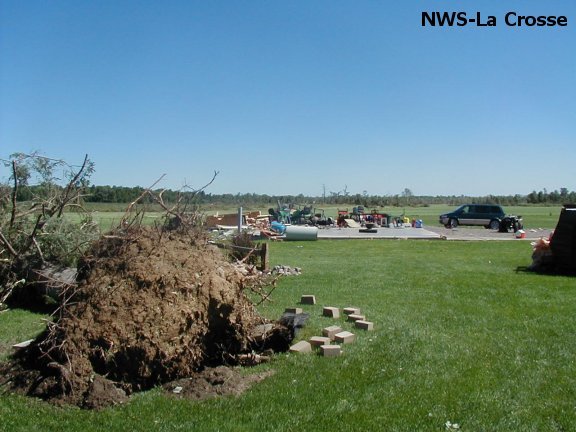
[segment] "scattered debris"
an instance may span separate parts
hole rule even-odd
[[[549,268],[554,265],[554,261],[551,248],[550,247],[550,239],[541,238],[535,242],[531,242],[531,246],[533,247],[532,259],[532,263],[529,269],[535,271],[541,271],[545,269]]]
[[[556,227],[548,239],[543,238],[531,243],[533,248],[532,259],[532,264],[526,268],[532,271],[543,273],[562,274],[572,275],[576,274],[576,204],[567,205],[563,207]]]
[[[309,313],[300,313],[284,312],[278,322],[292,331],[293,336],[295,337],[300,329],[304,326],[309,317]]]
[[[285,265],[277,265],[273,267],[270,273],[273,275],[279,274],[278,275],[294,276],[301,275],[302,271],[300,267],[292,267]]]
[[[29,346],[34,340],[35,339],[30,339],[25,341],[12,345],[12,349],[13,348],[17,350],[25,348]]]
[[[269,362],[271,358],[269,355],[265,355],[254,353],[242,354],[236,356],[237,363],[243,366],[254,366],[263,363]]]

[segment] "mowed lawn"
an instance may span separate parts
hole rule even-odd
[[[271,369],[277,372],[242,395],[199,402],[173,400],[154,390],[134,396],[129,404],[93,413],[73,408],[56,408],[32,399],[6,394],[0,396],[0,430],[85,431],[362,431],[447,431],[446,423],[458,424],[461,431],[576,431],[576,278],[560,276],[544,276],[516,270],[531,263],[531,243],[524,241],[459,242],[418,240],[362,240],[271,243],[271,263],[302,267],[302,275],[282,278],[271,296],[273,301],[259,307],[265,317],[278,318],[286,307],[296,307],[302,294],[315,294],[318,304],[303,307],[311,316],[299,337],[304,339],[321,333],[322,328],[336,323],[357,333],[357,342],[343,346],[343,356],[328,359],[317,355],[277,354],[271,363],[246,370],[246,374]],[[322,316],[322,306],[357,306],[375,326],[374,332],[355,331],[343,318],[336,320]],[[13,319],[37,322],[41,316],[15,311],[0,313],[0,329]],[[3,339],[14,341],[13,331],[0,333]],[[36,325],[22,323],[33,333],[37,331]]]

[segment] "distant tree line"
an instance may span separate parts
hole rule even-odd
[[[533,205],[559,205],[567,203],[576,203],[576,192],[563,188],[549,192],[545,189],[539,192],[534,191],[527,195],[491,195],[475,197],[462,195],[458,196],[422,196],[414,195],[408,188],[399,194],[382,196],[363,193],[331,193],[327,196],[285,195],[273,195],[249,193],[223,194],[213,194],[202,191],[195,193],[194,202],[203,205],[249,206],[260,207],[275,207],[279,204],[313,204],[317,207],[355,204],[373,208],[381,207],[424,206],[439,204],[458,205],[468,203],[493,203],[512,206]],[[129,203],[141,196],[145,189],[141,187],[109,186],[99,186],[91,185],[84,188],[83,201],[91,203]],[[41,184],[18,188],[18,201],[29,201],[36,197],[51,193],[56,186]],[[165,202],[170,203],[176,202],[182,196],[186,199],[187,195],[192,196],[192,192],[168,190],[163,191],[163,198]]]

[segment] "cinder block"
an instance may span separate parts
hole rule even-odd
[[[335,357],[341,355],[342,351],[340,346],[338,345],[321,345],[320,348],[321,354],[326,357]]]
[[[356,337],[355,334],[352,333],[348,331],[342,331],[342,332],[335,334],[335,341],[341,343],[345,344],[354,342]]]
[[[285,312],[296,314],[300,314],[303,313],[303,309],[301,308],[296,307],[292,308],[285,308]]]
[[[309,353],[312,351],[312,347],[310,343],[306,341],[301,341],[291,346],[289,349],[290,352],[299,353]]]
[[[353,314],[360,314],[361,312],[360,308],[352,307],[347,307],[343,309],[344,314],[348,315]]]
[[[316,304],[316,300],[314,295],[303,295],[302,294],[300,303],[303,304],[312,304],[312,305]]]
[[[348,321],[352,322],[360,320],[365,320],[365,316],[363,315],[355,314],[351,314],[349,315],[348,316]]]
[[[335,318],[339,318],[340,317],[340,313],[339,308],[335,307],[324,307],[323,310],[323,315],[329,317]]]
[[[330,338],[330,340],[334,340],[335,335],[338,333],[342,332],[342,328],[338,326],[331,326],[324,328],[322,332],[323,336]]]
[[[371,322],[363,320],[357,320],[355,323],[355,327],[361,329],[369,331],[371,331],[374,329],[374,325],[373,322]]]
[[[331,340],[329,337],[323,336],[313,336],[309,339],[309,343],[313,346],[318,347],[322,345],[330,345]]]

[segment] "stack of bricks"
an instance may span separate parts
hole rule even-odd
[[[365,316],[361,314],[361,309],[354,307],[348,307],[344,308],[344,312],[348,317],[348,321],[354,322],[356,328],[369,331],[372,331],[374,328],[373,322],[367,321]]]

